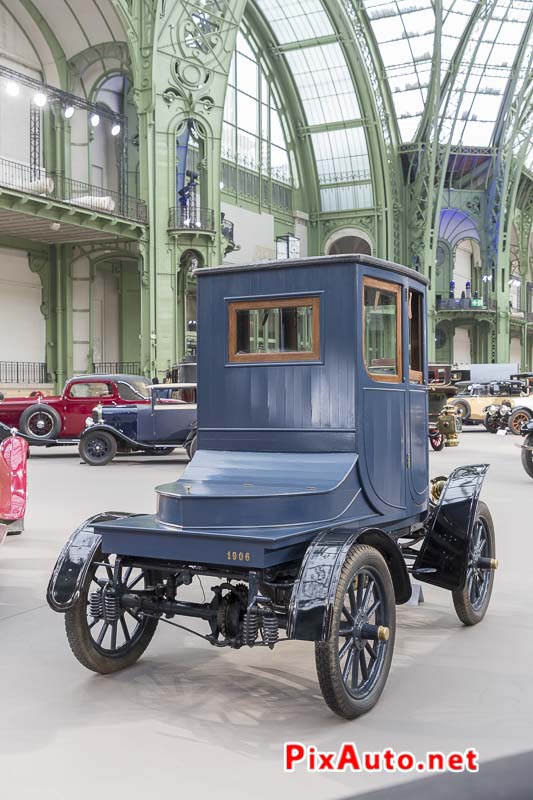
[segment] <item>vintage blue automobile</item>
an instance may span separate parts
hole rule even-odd
[[[195,400],[196,384],[188,383],[153,385],[149,387],[151,392],[151,404],[132,405],[97,406],[87,420],[87,426],[80,436],[79,453],[84,462],[92,466],[99,466],[107,464],[114,459],[117,452],[124,453],[142,452],[150,455],[169,455],[178,445],[185,445],[190,456],[196,447],[194,433],[196,429],[196,402],[188,402],[189,396]],[[185,400],[180,399],[179,395],[186,396]]]
[[[336,713],[351,720],[372,708],[384,689],[393,655],[396,625],[395,606],[409,601],[412,592],[410,575],[451,591],[457,615],[466,626],[480,622],[488,608],[496,565],[493,523],[486,505],[478,499],[488,465],[461,466],[450,475],[429,481],[427,442],[428,419],[426,381],[426,279],[405,267],[365,256],[348,255],[198,270],[198,382],[200,397],[197,452],[179,480],[157,487],[156,514],[100,513],[81,524],[62,550],[48,585],[48,602],[54,610],[65,613],[67,637],[75,656],[88,669],[107,674],[133,664],[146,649],[158,625],[183,616],[207,621],[206,640],[216,647],[275,646],[283,629],[286,639],[315,641],[318,679],[325,700]],[[209,575],[214,585],[211,599],[192,603],[181,591],[197,576]]]

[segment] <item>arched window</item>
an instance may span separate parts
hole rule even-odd
[[[239,167],[257,175],[255,179],[251,176],[248,184],[241,170],[239,180],[239,193],[259,198],[260,194],[264,202],[265,181],[259,181],[259,177],[287,186],[294,184],[286,134],[283,128],[279,102],[266,66],[258,56],[245,36],[240,31],[230,70],[225,102],[222,142],[223,180],[230,192],[235,188],[233,176]],[[273,186],[272,191],[274,205],[275,201]]]

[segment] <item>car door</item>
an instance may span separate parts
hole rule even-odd
[[[369,499],[374,507],[384,514],[395,513],[399,510],[404,511],[406,503],[406,471],[403,463],[406,456],[406,435],[405,426],[407,393],[404,377],[404,365],[402,314],[402,278],[382,278],[380,273],[374,271],[360,278],[359,296],[362,300],[362,360],[362,367],[359,372],[360,420],[359,425],[363,442],[363,457],[358,467],[361,471],[363,485],[368,488]]]
[[[406,463],[407,480],[410,498],[418,506],[424,507],[426,501],[428,486],[428,400],[425,375],[426,351],[425,299],[423,293],[408,286],[407,291],[407,313],[404,322],[404,336],[407,351],[405,355],[408,365],[407,377],[408,395],[406,422],[406,440],[407,446]]]

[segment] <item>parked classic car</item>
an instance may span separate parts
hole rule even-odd
[[[523,425],[521,433],[525,438],[521,448],[521,460],[524,468],[529,477],[533,478],[533,420]]]
[[[513,407],[519,402],[519,398],[525,396],[524,385],[521,381],[501,381],[484,384],[456,384],[459,391],[456,397],[451,399],[450,403],[456,407],[460,414],[463,422],[485,423],[486,407],[491,403],[505,403]]]
[[[151,404],[104,407],[99,405],[92,411],[92,417],[87,419],[87,426],[81,435],[79,445],[79,454],[86,463],[92,466],[100,466],[110,463],[117,453],[142,452],[153,455],[168,455],[179,445],[184,445],[196,421],[196,402],[191,403],[179,398],[180,394],[194,397],[196,392],[196,384],[192,383],[155,385],[151,387]],[[176,395],[173,400],[166,399],[169,393]]]
[[[340,716],[351,719],[371,710],[383,692],[392,660],[396,630],[396,606],[411,598],[410,576],[450,590],[457,615],[466,626],[481,622],[488,608],[496,565],[493,523],[487,506],[478,500],[488,465],[461,466],[448,477],[429,481],[427,437],[426,280],[419,272],[368,256],[349,255],[200,269],[198,277],[198,386],[200,395],[197,451],[179,480],[157,487],[157,513],[140,515],[112,512],[97,514],[81,524],[65,545],[51,576],[47,596],[51,609],[65,613],[67,639],[79,663],[96,672],[111,673],[133,664],[145,651],[159,624],[174,624],[172,617],[189,617],[209,623],[204,639],[215,647],[276,646],[282,629],[286,639],[314,641],[318,680],[326,703]],[[211,577],[212,597],[195,603],[180,589],[203,575]]]
[[[0,396],[0,422],[9,428],[16,427],[31,444],[43,444],[48,445],[77,439],[85,427],[87,418],[96,406],[115,406],[119,404],[150,404],[150,380],[141,376],[113,374],[111,375],[84,375],[71,378],[66,384],[61,396],[45,396],[39,392],[34,392],[31,396],[7,398]]]
[[[428,364],[428,404],[429,438],[432,449],[440,452],[446,446],[456,446],[459,442],[457,434],[461,431],[462,425],[460,416],[450,404],[450,399],[457,395],[457,387],[451,383],[452,375],[451,365],[441,364]],[[452,413],[454,418],[450,418]]]
[[[483,421],[484,427],[491,433],[496,434],[500,431],[507,432],[509,429],[509,419],[513,409],[509,404],[505,403],[500,404],[496,403],[492,403],[485,408],[485,417]]]
[[[27,480],[26,465],[28,450],[28,443],[13,431],[9,437],[0,442],[0,545],[8,534],[20,534],[24,529],[24,519],[26,507],[27,489]]]

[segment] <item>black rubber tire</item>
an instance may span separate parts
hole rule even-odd
[[[522,465],[529,477],[533,478],[533,451],[529,450],[521,449],[521,457]],[[533,433],[530,433],[525,439],[523,444],[527,446],[533,446]]]
[[[117,441],[115,437],[107,431],[92,430],[81,438],[79,445],[79,454],[83,461],[91,466],[102,466],[111,462],[117,453]],[[98,439],[98,445],[102,448],[100,456],[96,455],[94,449]]]
[[[471,412],[471,408],[469,403],[465,400],[455,400],[451,403],[458,411],[463,421],[466,421],[470,419]]]
[[[494,419],[493,423],[489,423],[489,414],[487,413],[483,420],[483,425],[489,433],[496,434],[499,429],[499,424],[498,420]]]
[[[430,437],[430,443],[433,450],[439,452],[443,450],[445,446],[445,439],[444,435],[440,434],[440,436],[436,442],[434,438]]]
[[[521,435],[521,429],[522,425],[530,421],[533,417],[527,409],[516,408],[508,417],[508,425],[510,432],[516,435]]]
[[[99,652],[96,648],[89,631],[87,616],[87,608],[88,596],[95,568],[91,567],[82,586],[78,600],[74,606],[65,612],[65,627],[68,641],[73,654],[82,665],[88,669],[101,674],[110,674],[126,668],[134,664],[142,655],[148,646],[157,628],[158,620],[154,618],[148,617],[143,620],[143,627],[133,644],[112,656],[108,656]],[[93,561],[97,561],[103,557],[99,549],[95,554]]]
[[[464,589],[453,591],[452,596],[454,605],[457,615],[463,624],[467,626],[471,626],[479,623],[484,617],[489,605],[493,587],[494,577],[494,570],[484,570],[483,574],[487,576],[488,583],[483,601],[479,607],[474,607],[471,601],[468,584]],[[479,501],[477,508],[475,525],[480,519],[483,521],[486,534],[488,547],[487,551],[483,553],[486,557],[495,558],[495,537],[493,521],[489,510],[485,502]]]
[[[186,446],[186,451],[189,458],[191,461],[197,450],[197,435],[195,435],[191,441],[189,445]]]
[[[19,428],[22,433],[26,435],[44,440],[57,439],[62,427],[62,421],[58,412],[53,408],[43,403],[34,403],[26,408],[22,413],[19,420]],[[36,427],[38,423],[42,423],[46,426],[44,435],[40,435]]]
[[[395,595],[389,570],[384,559],[376,548],[366,545],[355,544],[350,550],[341,571],[335,598],[330,636],[326,641],[315,642],[315,660],[319,683],[325,701],[333,712],[346,719],[354,719],[371,710],[377,702],[385,687],[393,655],[396,625]],[[370,570],[374,579],[380,581],[384,604],[381,614],[383,619],[379,624],[386,625],[390,630],[388,642],[378,642],[385,647],[380,650],[380,669],[376,680],[367,695],[361,698],[355,698],[348,692],[342,677],[339,654],[339,630],[345,597],[358,572],[363,569]]]

